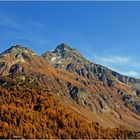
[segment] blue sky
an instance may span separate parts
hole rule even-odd
[[[52,50],[59,44],[63,42],[74,48],[75,48],[79,51],[90,60],[96,63],[98,63],[124,74],[135,77],[140,78],[140,2],[75,2],[69,2],[0,2],[0,52],[4,51],[11,46],[16,44],[20,44],[30,48],[38,54],[42,54],[44,52],[48,50]]]

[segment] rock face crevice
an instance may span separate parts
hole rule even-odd
[[[21,68],[20,64],[16,64],[12,65],[9,71],[9,74],[16,74],[17,72],[22,73],[22,66]]]
[[[0,65],[0,75],[4,74],[3,73],[7,68],[7,64],[6,64],[3,62],[1,62]]]
[[[79,90],[76,86],[72,86],[71,82],[70,84],[69,82],[67,85],[69,92],[70,95],[72,99],[75,99],[73,100],[78,101],[78,95],[77,95],[79,91]]]

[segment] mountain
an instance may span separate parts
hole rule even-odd
[[[86,60],[79,52],[63,43],[58,46],[54,51],[45,53],[41,56],[39,56],[29,49],[20,45],[13,46],[1,54],[0,55],[0,103],[2,106],[2,111],[0,123],[4,124],[2,128],[2,133],[0,133],[0,138],[12,138],[18,135],[22,138],[114,138],[123,138],[127,137],[135,138],[139,137],[140,123],[140,115],[139,80],[119,74],[99,65]],[[84,134],[83,127],[86,127],[88,131]],[[68,115],[73,120],[67,119]],[[37,121],[39,117],[43,121]],[[35,129],[29,130],[30,126]],[[17,117],[14,119],[13,113]],[[25,122],[29,124],[26,127]],[[73,124],[67,122],[75,122]],[[120,134],[121,131],[124,135]],[[47,111],[47,105],[49,109]],[[17,114],[15,112],[19,110]],[[52,101],[52,106],[50,101]],[[64,113],[59,113],[59,111]]]
[[[108,86],[112,86],[113,81],[116,80],[117,80],[122,83],[127,84],[137,89],[139,89],[140,85],[140,80],[131,77],[125,76],[109,69],[103,66],[91,62],[85,58],[75,49],[70,48],[69,46],[63,43],[59,45],[58,45],[55,50],[51,52],[47,52],[43,54],[42,55],[43,58],[51,62],[54,67],[66,70],[72,72],[74,72],[84,77],[84,78],[91,79],[94,77],[95,77],[100,81],[108,85]]]
[[[11,76],[17,74],[23,74],[33,78],[31,78],[32,80],[30,81],[34,81],[34,80],[41,86],[45,85],[44,86],[48,85],[49,82],[50,86],[50,90],[56,90],[58,95],[60,91],[63,94],[67,94],[68,90],[71,91],[68,88],[76,86],[82,89],[87,87],[81,83],[86,82],[84,79],[79,76],[75,76],[75,74],[72,74],[65,71],[58,70],[54,68],[47,62],[41,57],[35,54],[34,52],[27,48],[23,47],[19,45],[17,45],[10,48],[1,54],[0,55],[0,75],[3,76]],[[26,76],[20,80],[24,79],[26,79]],[[60,88],[61,90],[61,91],[59,90]],[[69,84],[72,83],[71,85]]]
[[[70,72],[75,73],[85,78],[90,84],[90,85],[94,86],[95,83],[94,83],[93,79],[96,79],[99,83],[104,85],[111,89],[114,89],[117,85],[118,92],[117,90],[117,94],[121,94],[123,100],[125,104],[135,111],[139,114],[140,112],[140,107],[139,102],[140,104],[140,97],[139,99],[140,93],[140,80],[120,74],[105,67],[98,64],[93,63],[88,60],[82,56],[79,52],[74,49],[71,48],[67,45],[63,43],[59,45],[58,45],[56,49],[55,50],[51,52],[47,52],[42,55],[43,58],[48,61],[51,62],[52,66],[58,69],[62,69]],[[127,90],[123,88],[122,87],[128,88],[127,89]]]

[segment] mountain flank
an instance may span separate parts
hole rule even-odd
[[[0,103],[2,110],[0,122],[2,125],[0,136],[0,138],[12,138],[15,136],[20,136],[20,138],[138,138],[140,129],[140,80],[130,77],[122,75],[103,66],[89,61],[76,50],[63,43],[58,45],[54,51],[48,51],[41,56],[39,56],[31,50],[20,45],[13,46],[7,50],[0,54],[0,99]],[[52,106],[50,101],[50,100],[52,101]],[[71,117],[74,120],[70,120]],[[86,128],[86,131],[82,128]],[[14,118],[13,113],[16,117]],[[68,122],[73,122],[73,124]]]

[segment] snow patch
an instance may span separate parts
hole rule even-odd
[[[124,84],[125,86],[125,84],[117,79],[116,79],[120,84]]]
[[[118,82],[119,83],[128,87],[130,86],[120,81],[116,78],[116,79]]]
[[[22,57],[19,61],[22,63],[26,62],[25,61]]]
[[[32,52],[31,55],[35,56],[34,52],[33,54]]]
[[[6,54],[2,55],[5,57],[8,55]]]
[[[54,61],[56,58],[57,57],[52,57],[51,61]]]

